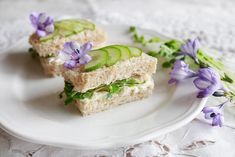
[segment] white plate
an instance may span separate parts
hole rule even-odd
[[[57,146],[84,149],[97,149],[123,146],[142,142],[176,129],[184,125],[189,122],[199,114],[207,99],[196,99],[196,89],[192,84],[192,80],[189,80],[176,87],[166,84],[169,77],[167,72],[160,69],[154,77],[156,86],[152,95],[147,99],[123,105],[108,111],[85,117],[81,117],[79,113],[73,106],[68,107],[64,106],[62,101],[58,98],[58,94],[63,88],[63,82],[62,78],[45,78],[42,71],[41,67],[26,53],[29,46],[27,43],[27,38],[25,38],[11,49],[1,54],[0,71],[0,84],[1,88],[0,93],[0,126],[9,133],[19,138],[32,142]],[[131,43],[131,39],[127,32],[128,26],[119,26],[107,25],[102,27],[104,27],[108,34],[110,43]],[[161,36],[152,31],[142,30],[144,34]]]

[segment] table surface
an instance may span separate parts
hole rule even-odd
[[[231,0],[168,0],[163,1],[157,0],[137,0],[133,1],[119,0],[112,1],[104,0],[82,0],[78,1],[74,0],[43,0],[30,1],[20,0],[16,1],[10,0],[0,0],[0,17],[1,21],[0,30],[0,52],[9,48],[18,40],[30,34],[31,30],[28,20],[28,14],[33,11],[39,12],[43,11],[54,17],[69,16],[74,16],[88,18],[100,23],[125,24],[134,25],[155,30],[164,34],[184,39],[192,37],[198,37],[201,41],[201,45],[211,48],[216,49],[221,52],[221,59],[229,67],[235,69],[235,41],[234,37],[235,33],[235,1]],[[31,143],[23,141],[12,136],[0,129],[0,157],[42,157],[47,156],[51,157],[100,156],[153,156],[212,157],[219,157],[223,156],[230,157],[235,157],[235,106],[231,104],[225,108],[225,124],[223,128],[216,127],[212,127],[207,123],[202,120],[202,115],[200,115],[187,125],[177,130],[152,140],[132,146],[112,149],[110,150],[91,150],[87,151],[67,149]],[[208,106],[220,104],[219,100],[210,98],[207,104]]]

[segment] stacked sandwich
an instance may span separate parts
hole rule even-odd
[[[29,41],[32,46],[35,53],[39,58],[46,74],[51,76],[62,75],[65,81],[65,86],[61,96],[65,95],[64,100],[65,104],[75,103],[82,115],[88,115],[106,110],[115,106],[147,97],[151,94],[154,87],[154,82],[152,78],[152,75],[156,70],[157,59],[147,55],[140,49],[135,47],[123,45],[112,45],[104,47],[98,49],[97,47],[106,40],[105,32],[98,28],[94,24],[89,21],[85,20],[69,19],[65,20],[55,21],[44,13],[37,14],[33,12],[30,16],[31,22],[35,29],[35,33],[30,36]]]
[[[29,16],[32,24],[36,30],[29,38],[29,42],[34,48],[30,50],[35,53],[39,58],[43,68],[46,74],[50,76],[60,75],[59,65],[61,64],[55,60],[58,55],[58,51],[63,48],[63,43],[70,41],[75,41],[81,44],[88,42],[92,42],[95,47],[103,43],[106,39],[106,35],[104,31],[99,28],[93,23],[87,20],[79,19],[70,19],[55,21],[49,16],[44,13],[37,14],[33,13]]]
[[[154,87],[154,82],[151,75],[156,72],[157,59],[143,53],[142,50],[134,47],[122,45],[113,45],[94,50],[87,52],[83,52],[83,50],[79,50],[78,46],[74,46],[75,44],[70,43],[71,47],[70,48],[71,52],[68,53],[68,47],[65,53],[72,55],[71,59],[76,52],[86,55],[84,58],[88,58],[87,63],[82,65],[78,63],[78,67],[70,60],[66,62],[62,74],[65,80],[64,92],[66,97],[65,104],[68,104],[74,102],[82,114],[83,115],[88,115],[106,110],[118,105],[133,101],[139,100],[148,96],[151,94]]]

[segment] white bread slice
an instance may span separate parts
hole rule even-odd
[[[152,93],[154,86],[154,82],[152,78],[151,78],[148,80],[143,84],[138,85],[133,87],[124,87],[124,89],[119,93],[114,95],[110,98],[107,98],[107,92],[96,92],[91,99],[85,99],[81,101],[76,101],[75,105],[77,106],[83,116],[85,116],[96,113],[104,111],[112,108],[119,105],[134,101],[140,100],[147,97],[152,94]]]
[[[61,69],[59,65],[54,61],[56,59],[54,59],[55,57],[46,58],[42,57],[39,57],[39,59],[45,74],[46,75],[50,77],[60,76],[59,75],[61,74],[60,69]]]
[[[35,33],[30,36],[29,41],[29,42],[38,53],[40,57],[45,57],[49,55],[52,55],[57,56],[59,50],[60,51],[62,49],[65,42],[76,41],[82,45],[83,44],[89,41],[89,42],[93,42],[93,46],[96,47],[100,46],[100,45],[106,41],[106,33],[101,29],[97,27],[96,26],[95,30],[85,30],[77,34],[67,37],[58,37],[54,39],[43,42],[40,42],[40,41],[38,37]]]
[[[154,72],[155,74],[157,63],[157,59],[148,55],[144,53],[139,57],[132,57],[131,59],[117,62],[115,65],[109,67],[105,67],[89,72],[82,72],[81,73],[79,68],[71,70],[63,68],[61,71],[62,71],[62,76],[64,77],[65,81],[71,82],[74,86],[74,90],[81,92],[84,92],[90,89],[91,89],[95,88],[102,84],[109,84],[114,81],[119,80],[125,79],[136,76],[148,75],[151,76]]]

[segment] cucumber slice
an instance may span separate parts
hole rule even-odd
[[[70,36],[71,35],[75,34],[76,33],[69,30],[61,29],[60,28],[59,33],[60,35],[66,37]]]
[[[141,56],[142,52],[142,50],[138,48],[134,47],[130,47],[128,46],[129,51],[130,50],[132,58],[133,57],[137,57]]]
[[[85,29],[87,29],[94,30],[95,28],[95,24],[89,21],[84,19],[81,19],[76,21],[78,21],[78,23],[76,23]]]
[[[67,37],[72,35],[77,34],[85,30],[86,29],[94,30],[96,25],[86,20],[71,19],[67,19],[67,20],[56,21],[55,24],[55,31],[51,34],[45,37],[41,38],[40,39],[41,42],[44,42],[52,39],[56,36],[58,36]]]
[[[106,50],[101,49],[97,50],[94,50],[87,53],[92,57],[92,59],[89,63],[84,66],[86,67],[84,67],[86,72],[92,71],[102,67],[105,65],[108,59],[108,52]]]
[[[56,24],[58,27],[58,28],[65,29],[69,30],[74,31],[74,30],[80,32],[82,30],[87,29],[94,30],[95,28],[95,24],[92,23],[86,20],[80,19],[69,19],[65,20],[57,21]]]
[[[120,60],[121,55],[121,51],[117,48],[110,46],[106,47],[104,47],[103,50],[106,50],[108,53],[109,57],[106,64],[107,66],[111,66],[115,64],[116,62]]]
[[[42,37],[38,40],[40,40],[40,42],[45,42],[52,39],[56,36],[58,35],[58,31],[56,29],[54,32],[44,37]]]
[[[73,20],[63,20],[65,21],[60,21],[56,23],[55,22],[55,27],[60,31],[64,31],[78,33],[82,32],[84,29],[84,27],[83,27]]]
[[[130,59],[131,55],[130,51],[126,46],[120,45],[113,45],[112,47],[118,48],[121,52],[121,56],[120,60],[125,60]]]

